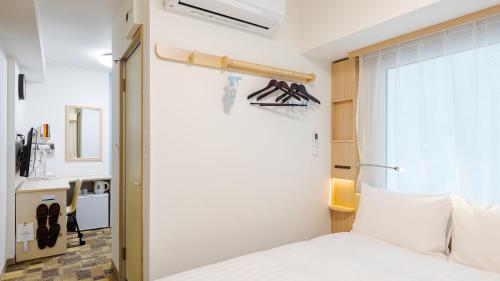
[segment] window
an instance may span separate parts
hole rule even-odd
[[[360,138],[360,146],[364,146],[360,157],[377,154],[365,152],[372,150],[380,150],[386,153],[367,159],[391,166],[402,167],[402,172],[384,169],[363,171],[365,179],[378,178],[372,174],[379,174],[377,184],[391,190],[412,193],[450,193],[478,201],[500,203],[500,152],[500,15],[489,18],[394,47],[369,55],[362,59],[360,78],[360,107],[385,115],[377,123],[366,118],[359,118],[358,130],[361,138],[377,139],[378,147],[370,147],[370,143],[363,143]],[[378,96],[379,102],[371,105],[366,95]],[[378,129],[376,133],[371,132],[374,128]]]

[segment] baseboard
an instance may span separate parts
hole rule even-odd
[[[118,270],[115,264],[114,263],[113,259],[111,262],[112,265],[112,269],[115,276],[116,280],[120,280],[120,275]]]
[[[3,267],[1,273],[0,271],[0,276],[2,275],[6,272],[7,266],[15,264],[15,258],[11,258],[7,259],[4,266]]]

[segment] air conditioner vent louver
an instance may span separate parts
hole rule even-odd
[[[165,9],[224,24],[229,25],[251,31],[265,34],[270,32],[277,24],[281,22],[284,16],[285,6],[285,0],[164,0],[164,5]]]

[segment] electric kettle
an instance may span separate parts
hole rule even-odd
[[[108,191],[110,186],[109,187],[109,182],[105,181],[97,181],[95,182],[94,183],[94,193],[97,194],[102,194],[107,191]]]

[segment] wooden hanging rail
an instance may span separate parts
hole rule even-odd
[[[266,77],[283,79],[285,80],[309,83],[314,81],[317,76],[313,73],[308,74],[285,69],[268,66],[250,62],[230,58],[226,56],[219,56],[171,47],[165,46],[161,44],[157,44],[155,49],[157,56],[163,59],[189,64],[219,69],[223,69],[251,74]]]

